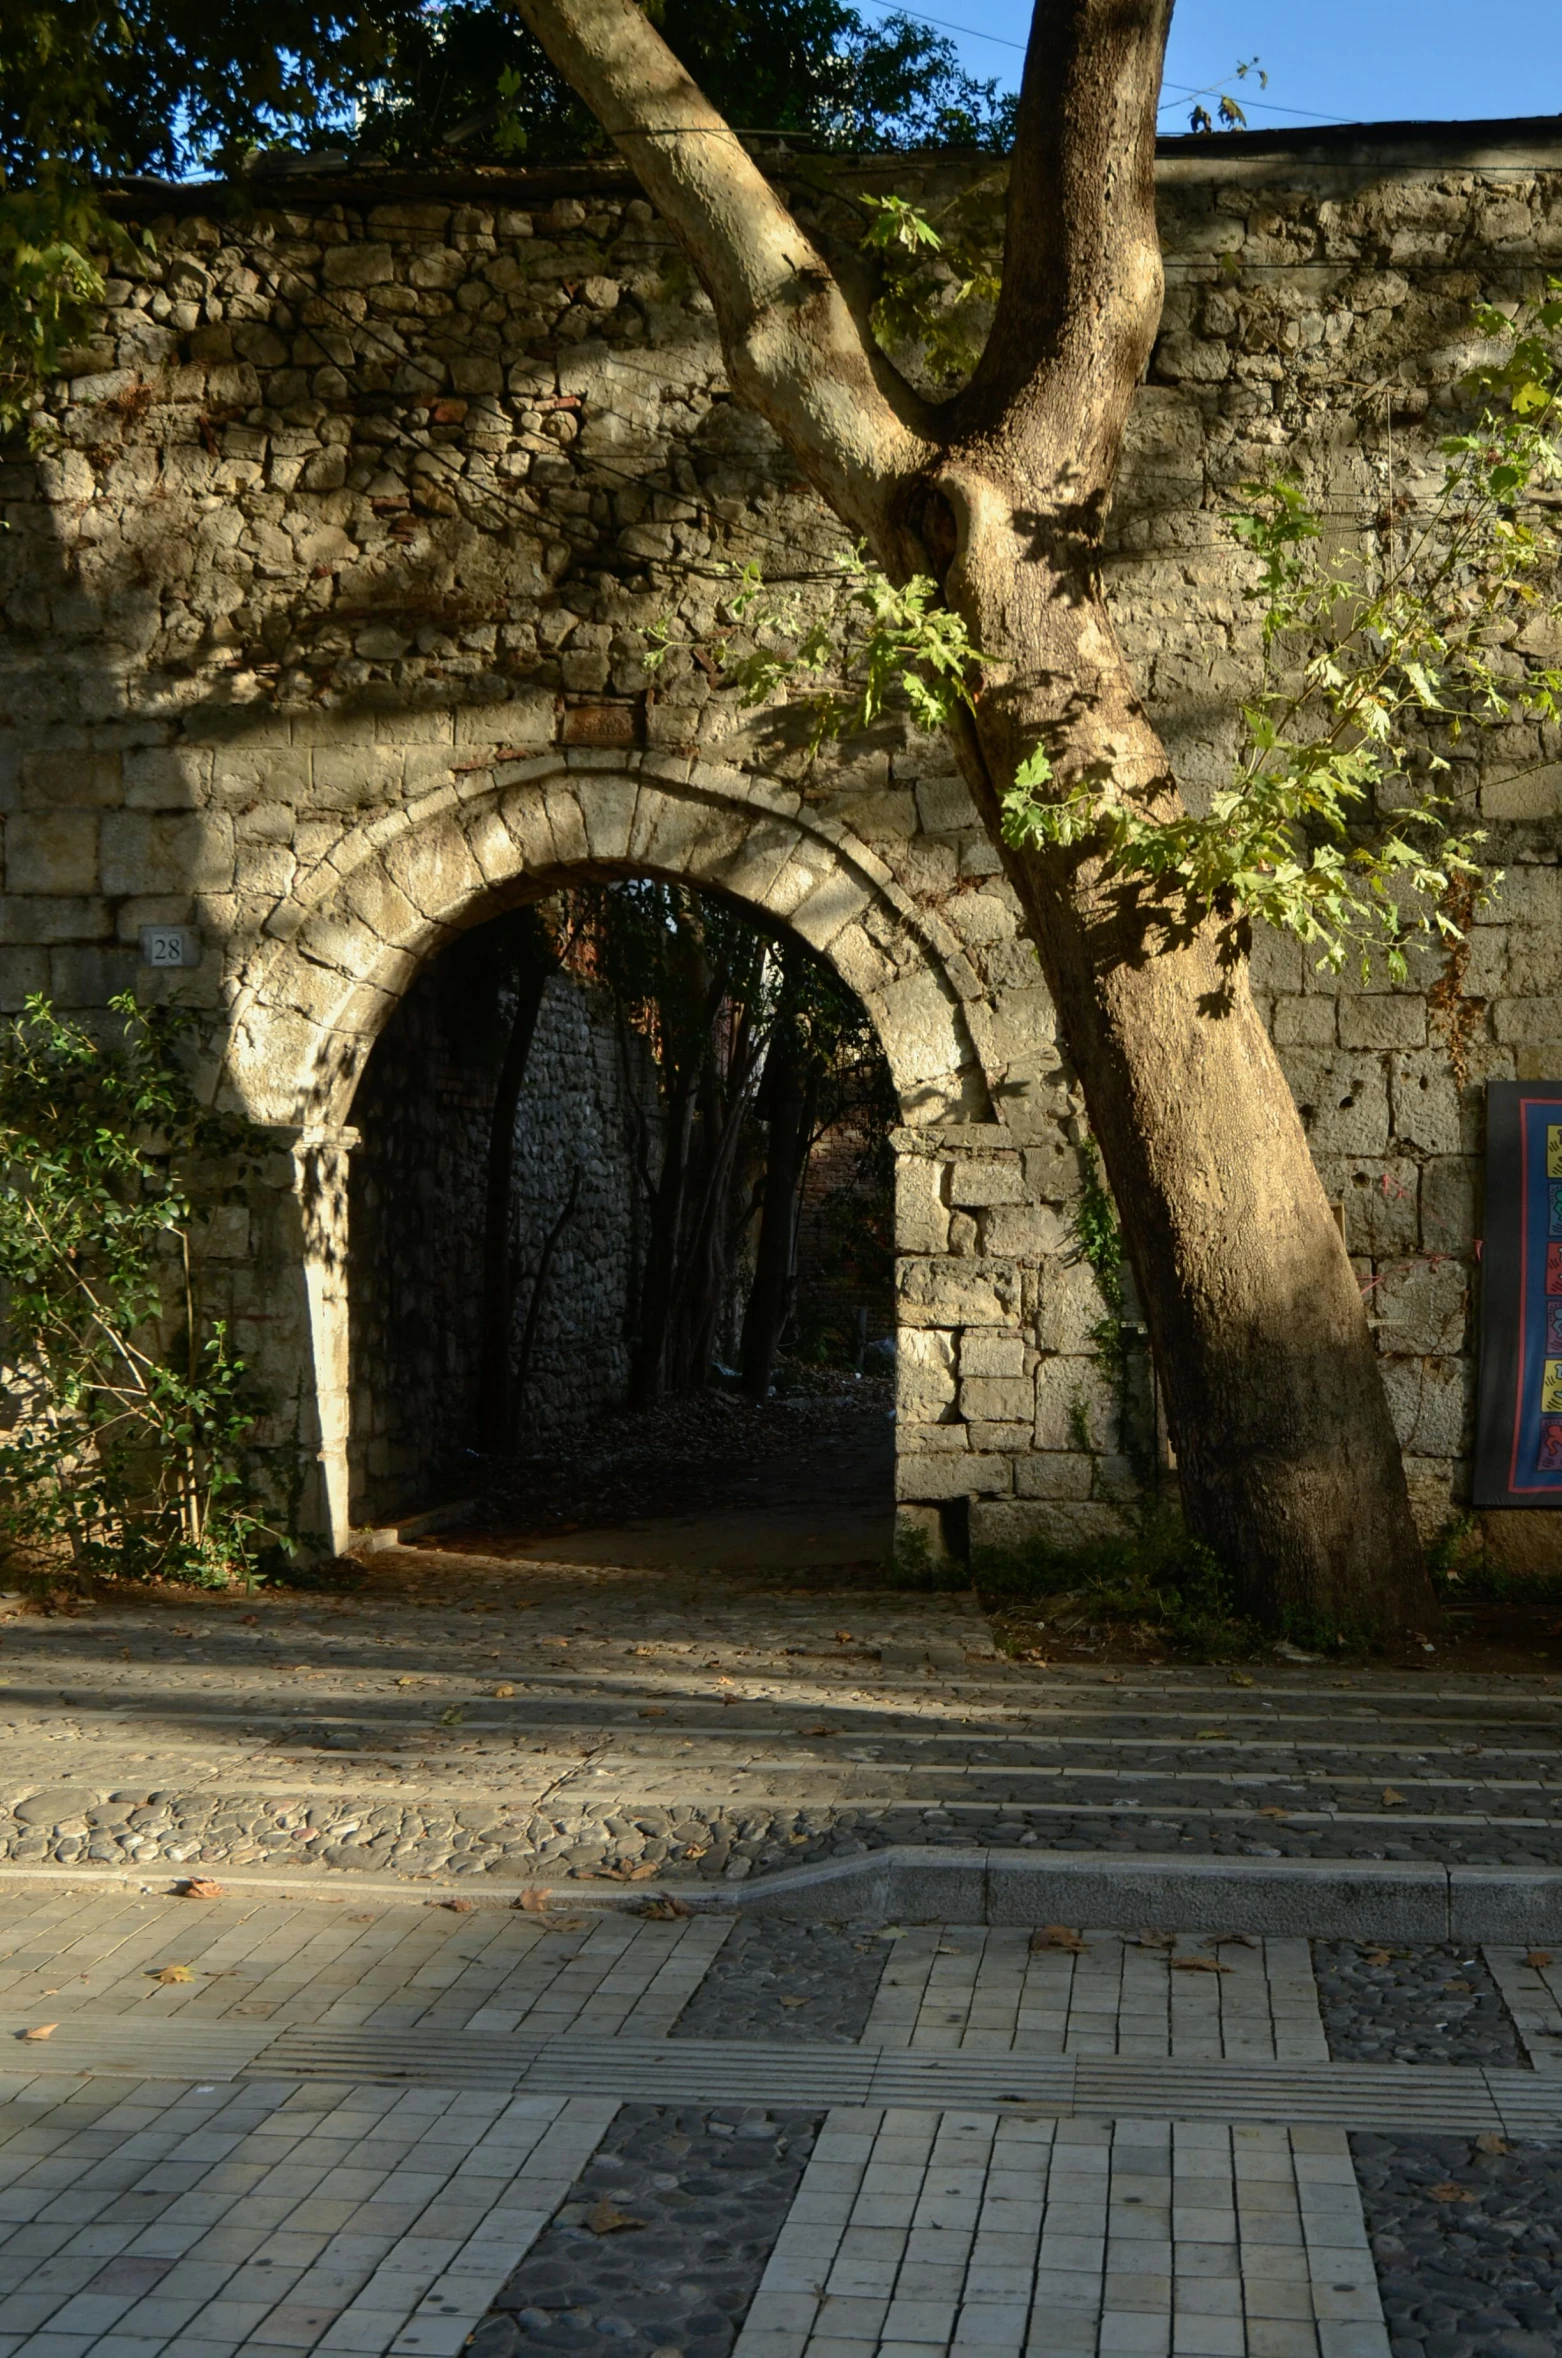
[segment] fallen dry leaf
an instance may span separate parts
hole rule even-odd
[[[579,1915],[555,1916],[550,1911],[550,1892],[548,1887],[538,1886],[525,1889],[512,1905],[538,1917],[544,1932],[566,1932],[580,1929],[587,1920]]]
[[[1254,1936],[1239,1932],[1228,1932],[1209,1936],[1202,1945],[1208,1948],[1215,1949],[1225,1945],[1240,1945],[1254,1950],[1260,1945]]]
[[[790,2009],[804,2006],[812,2002],[810,1995],[785,1995],[781,1997],[779,2002],[782,2006]]]
[[[1264,1818],[1276,1821],[1283,1821],[1287,1819],[1290,1813],[1285,1807],[1278,1805],[1264,1805],[1254,1813]]]
[[[1450,2181],[1432,2187],[1428,2189],[1431,2199],[1442,2203],[1464,2202],[1478,2199],[1471,2191],[1454,2182]]]
[[[585,2225],[592,2232],[600,2236],[625,2231],[642,2229],[649,2225],[647,2221],[623,2212],[611,2200],[602,2199],[586,2214]]]
[[[224,1896],[224,1887],[217,1879],[201,1876],[186,1878],[179,1888],[179,1896],[200,1900],[209,1900]]]
[[[1061,1950],[1073,1953],[1085,1953],[1087,1946],[1079,1930],[1059,1924],[1044,1927],[1033,1933],[1029,1944],[1031,1951]]]
[[[800,1728],[794,1731],[796,1734],[807,1737],[824,1737],[833,1735],[835,1731],[831,1726],[822,1725]]]
[[[1385,1786],[1382,1792],[1381,1799],[1382,1805],[1386,1807],[1401,1806],[1405,1804],[1407,1798],[1391,1786]]]
[[[691,1916],[693,1912],[688,1903],[672,1894],[662,1894],[647,1899],[641,1912],[647,1918],[667,1920]]]
[[[474,1903],[459,1897],[429,1899],[427,1906],[444,1909],[458,1913],[473,1912]]]
[[[1172,1958],[1171,1963],[1174,1970],[1227,1974],[1231,1973],[1234,1969],[1213,1957],[1200,1956]]]
[[[643,1719],[648,1719],[667,1716],[668,1707],[662,1706],[648,1706],[640,1709],[637,1715]]]
[[[1254,1682],[1251,1676],[1237,1671],[1233,1671],[1229,1674],[1228,1683],[1236,1687],[1251,1688]]]
[[[1382,1967],[1394,1962],[1394,1953],[1385,1948],[1375,1948],[1364,1952],[1363,1961],[1370,1966]]]
[[[27,2042],[48,2040],[58,2027],[58,2023],[49,2023],[29,2028],[19,2035]]]
[[[1444,1994],[1472,1994],[1473,1986],[1467,1980],[1457,1979],[1446,1982],[1442,1987]]]
[[[1222,1727],[1206,1727],[1195,1731],[1194,1741],[1230,1740],[1229,1731]]]
[[[189,1966],[181,1964],[172,1964],[156,1971],[153,1977],[162,1985],[192,1983],[196,1977],[194,1972]]]
[[[1513,2146],[1508,2139],[1496,2132],[1484,2132],[1475,2139],[1475,2149],[1487,2156],[1498,2156],[1510,2154],[1513,2150]]]
[[[1524,1958],[1524,1965],[1535,1970],[1541,1970],[1553,1963],[1554,1959],[1552,1952],[1537,1949],[1529,1951]]]
[[[415,1676],[403,1674],[397,1677],[394,1683],[398,1688],[410,1688],[420,1683]]]
[[[506,1699],[513,1698],[516,1690],[512,1683],[500,1683],[492,1691],[495,1699]]]
[[[1166,1949],[1174,1947],[1177,1936],[1173,1933],[1155,1928],[1142,1928],[1136,1937],[1137,1945],[1147,1948]]]

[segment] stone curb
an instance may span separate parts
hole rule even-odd
[[[469,1521],[476,1511],[478,1501],[468,1498],[446,1503],[387,1525],[367,1528],[354,1533],[346,1552],[352,1559],[387,1552],[397,1547]]]
[[[1562,1938],[1562,1868],[1489,1868],[1347,1861],[1191,1860],[1176,1856],[1032,1855],[895,1846],[864,1856],[787,1869],[733,1886],[670,1885],[514,1884],[467,1877],[452,1880],[375,1878],[326,1869],[263,1874],[207,1868],[228,1890],[305,1900],[325,1896],[436,1904],[455,1898],[477,1905],[515,1906],[522,1889],[544,1889],[557,1910],[642,1911],[647,1900],[675,1897],[692,1913],[745,1911],[806,1920],[822,1914],[1021,1926],[1055,1922],[1128,1930],[1150,1923],[1186,1931],[1221,1930],[1295,1936],[1519,1943]],[[46,1864],[0,1866],[0,1881],[163,1891],[185,1878]]]
[[[1562,1937],[1562,1868],[1444,1867],[1436,1864],[1308,1860],[1190,1859],[1179,1856],[1019,1855],[1001,1849],[958,1853],[902,1845],[856,1859],[786,1870],[745,1885],[739,1894],[712,1894],[706,1904],[804,1917],[818,1913],[825,1898],[835,1896],[845,1913],[1005,1925],[1057,1922],[1130,1930],[1149,1923],[1186,1931],[1219,1930],[1318,1937],[1525,1942]]]

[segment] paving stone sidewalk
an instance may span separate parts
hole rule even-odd
[[[68,2055],[17,2038],[24,2026],[183,2026],[189,2047],[226,2026],[332,2025],[379,2040],[388,2070],[438,2054],[441,2034],[479,2032],[493,2050],[529,2031],[601,2039],[775,2041],[825,2001],[825,2033],[908,2052],[1314,2065],[1329,2052],[1306,1943],[972,1926],[800,1925],[761,1919],[538,1916],[535,1910],[234,1894],[216,1901],[36,1887],[13,1895],[0,1930],[0,2030],[14,2042],[0,2085],[0,2358],[237,2358],[237,2352],[357,2352],[380,2358],[513,2358],[527,2347],[608,2358],[924,2358],[998,2350],[1125,2358],[1391,2358],[1345,2131],[1277,2123],[1049,2118],[1045,2110],[726,2104],[649,2108],[634,2085],[594,2096],[289,2079],[264,2068],[204,2079],[71,2069]],[[1447,2308],[1445,2242],[1427,2245],[1444,2274],[1421,2285],[1415,2246],[1400,2231],[1384,2262],[1420,2358],[1447,2358],[1426,2323]],[[1479,1963],[1525,2005],[1530,2046],[1548,2034],[1546,1968],[1496,1950]],[[1541,2315],[1555,2287],[1503,2279],[1506,2320]],[[1398,1989],[1415,1993],[1446,1967],[1434,1951],[1397,1952]],[[1378,2199],[1396,2196],[1392,2141],[1367,2141]],[[1465,2338],[1458,2358],[1534,2358],[1531,2350]],[[852,1997],[830,1987],[850,1957]],[[1404,2198],[1426,2209],[1424,2170]]]

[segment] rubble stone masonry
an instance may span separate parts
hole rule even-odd
[[[3,465],[0,1006],[37,991],[92,1014],[118,989],[177,993],[200,1009],[212,1082],[271,1129],[277,1149],[255,1184],[234,1182],[218,1291],[276,1394],[279,1445],[299,1415],[322,1476],[312,1519],[346,1537],[353,1463],[375,1421],[352,1377],[349,1200],[356,1084],[373,1041],[421,966],[459,932],[574,875],[650,872],[717,889],[798,929],[863,997],[899,1086],[900,1498],[932,1535],[950,1501],[983,1544],[1108,1530],[1135,1486],[1093,1278],[1073,1247],[1083,1111],[1016,908],[945,744],[890,727],[812,758],[796,711],[742,712],[708,651],[737,563],[814,580],[840,536],[764,425],[730,399],[708,301],[619,166],[422,180],[276,177],[259,197],[216,188],[135,192],[123,206],[156,240],[136,275],[114,278],[98,338],[50,395],[41,450]],[[1343,538],[1381,548],[1426,499],[1472,342],[1471,300],[1533,294],[1562,263],[1562,134],[1534,124],[1172,143],[1161,164],[1168,291],[1164,328],[1136,409],[1113,529],[1110,588],[1124,640],[1192,798],[1226,775],[1258,653],[1245,566],[1221,520],[1235,484],[1295,462]],[[1254,978],[1367,1293],[1419,1510],[1432,1529],[1460,1500],[1469,1440],[1483,1082],[1562,1073],[1562,748],[1556,732],[1513,727],[1466,746],[1458,764],[1507,880],[1430,1010],[1431,966],[1403,989],[1321,974],[1294,943],[1260,941]],[[138,963],[141,927],[198,928],[200,965],[163,976]],[[887,158],[856,168],[864,185],[913,189],[962,169]],[[648,675],[646,626],[669,615],[699,646]],[[1540,623],[1515,652],[1557,654]]]

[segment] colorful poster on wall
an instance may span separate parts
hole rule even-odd
[[[1477,1507],[1562,1507],[1562,1082],[1505,1082],[1489,1084],[1476,1449],[1473,1502]]]

